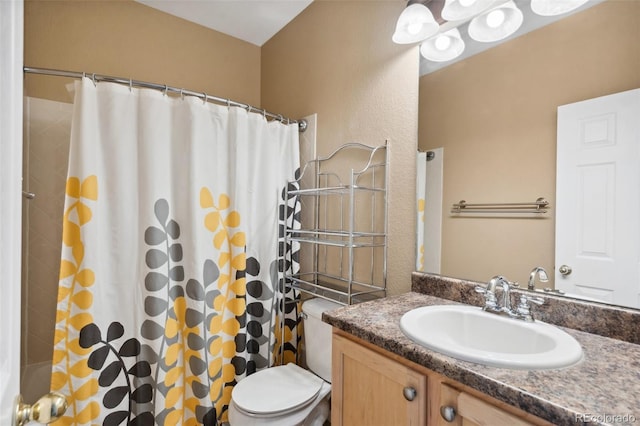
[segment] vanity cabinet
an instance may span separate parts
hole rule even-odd
[[[531,426],[536,424],[515,415],[509,413],[497,406],[474,396],[469,393],[461,391],[449,385],[442,383],[438,383],[440,393],[439,398],[433,398],[438,403],[434,405],[434,420],[433,424],[440,426],[450,425],[453,426],[472,426],[493,425],[498,426],[502,425],[507,426]],[[446,415],[451,415],[450,421],[444,419]]]
[[[552,425],[550,423],[447,378],[440,374],[395,355],[334,328],[332,355],[332,381],[331,426],[400,426],[409,425],[450,426],[511,426]]]
[[[425,425],[427,416],[427,378],[422,374],[404,365],[337,334],[334,334],[332,344],[332,395],[331,426],[416,425]]]

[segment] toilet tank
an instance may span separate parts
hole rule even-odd
[[[332,328],[329,324],[322,322],[322,312],[337,309],[343,305],[320,298],[316,298],[305,301],[302,305],[302,311],[307,317],[303,320],[305,344],[306,362],[308,369],[315,373],[329,383],[331,382],[331,362],[332,354],[331,350]]]

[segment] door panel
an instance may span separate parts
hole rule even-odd
[[[640,124],[640,89],[638,89],[558,107],[556,246],[556,288],[577,295],[620,305],[639,307],[640,215]],[[570,266],[570,274],[562,274],[559,270],[562,265]]]
[[[426,425],[427,405],[427,380],[425,376],[399,363],[334,333],[332,347],[332,415],[331,423],[336,426],[363,425],[375,426],[392,425]],[[408,396],[406,392],[414,393]]]
[[[21,187],[22,153],[22,107],[23,85],[22,65],[23,37],[23,2],[19,1],[0,1],[0,112],[0,190],[0,291],[2,295],[0,299],[0,425],[10,425],[14,400],[19,391],[20,349],[20,276]]]
[[[524,419],[513,415],[485,401],[479,399],[465,392],[462,392],[442,383],[440,391],[441,397],[440,406],[445,406],[452,407],[455,411],[455,415],[451,421],[447,421],[441,416],[437,418],[437,425],[442,426],[448,425],[457,426],[533,426],[533,424]]]

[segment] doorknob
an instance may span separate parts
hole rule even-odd
[[[564,276],[570,275],[572,273],[572,269],[570,266],[566,265],[562,265],[559,269],[560,274]]]
[[[14,418],[14,426],[20,426],[24,425],[30,421],[35,421],[42,424],[48,424],[57,420],[65,413],[68,405],[66,399],[62,394],[56,392],[52,392],[45,395],[32,405],[24,404],[20,395],[16,399]]]

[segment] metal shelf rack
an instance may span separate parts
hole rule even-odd
[[[301,205],[301,228],[286,227],[284,234],[285,245],[291,244],[300,249],[300,272],[293,274],[285,272],[284,281],[286,289],[295,289],[303,293],[331,300],[346,305],[386,296],[388,154],[386,142],[378,146],[370,146],[358,143],[350,143],[343,145],[327,156],[315,159],[305,165],[299,178],[287,185],[286,200],[296,196]],[[287,205],[285,209],[294,208]]]

